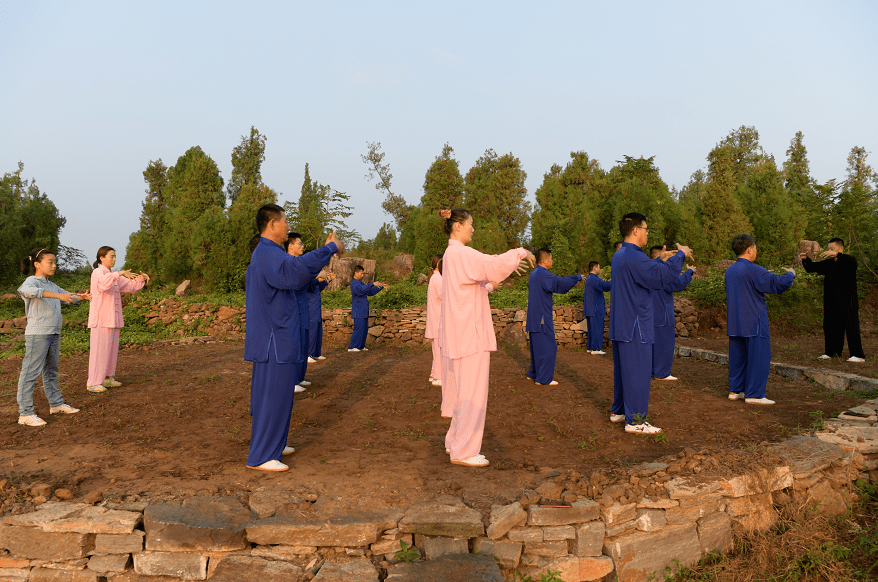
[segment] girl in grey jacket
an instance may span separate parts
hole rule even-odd
[[[26,274],[33,270],[33,275],[28,277],[18,290],[24,302],[27,321],[25,332],[25,353],[18,385],[19,424],[37,427],[47,423],[34,413],[33,394],[37,378],[42,374],[44,391],[50,406],[50,414],[62,413],[71,414],[80,411],[64,403],[58,384],[58,364],[60,348],[60,334],[62,325],[61,302],[74,304],[91,298],[90,293],[72,294],[49,281],[48,277],[54,274],[57,266],[55,255],[44,248],[33,250],[29,257],[22,261],[22,271]]]

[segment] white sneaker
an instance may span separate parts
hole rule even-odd
[[[729,392],[728,399],[731,400],[741,400],[745,398],[744,392],[742,391],[740,392]]]
[[[47,423],[35,414],[34,415],[24,416],[20,416],[18,420],[18,425],[25,425],[35,427],[43,426],[47,424]]]
[[[774,405],[775,401],[765,398],[746,398],[745,401],[747,404],[762,405]]]
[[[295,453],[295,448],[286,445],[282,451],[282,455],[284,456]]]
[[[346,351],[351,352],[359,352],[360,350],[356,348],[352,348],[354,349],[349,349]]]
[[[361,351],[369,351],[368,348],[363,347]]]
[[[591,351],[589,352],[593,355],[605,355],[606,353],[606,352],[602,350],[597,350],[599,351]]]
[[[663,378],[655,378],[656,380],[663,381],[674,381],[678,380],[678,378],[671,375],[668,376]]]
[[[257,466],[247,466],[247,468],[264,471],[275,472],[287,471],[289,468],[287,465],[277,460],[271,460]]]
[[[613,414],[611,413],[609,418],[611,423],[617,423],[622,422],[626,419],[624,414]]]
[[[638,424],[626,424],[625,428],[625,432],[629,433],[650,435],[654,435],[662,433],[662,429],[655,427],[645,421],[644,423]]]
[[[826,360],[831,359],[831,357],[825,354],[822,355],[817,358],[821,360]]]
[[[317,360],[310,356],[309,356],[307,360],[307,362],[312,364],[317,362]]]
[[[482,455],[480,454],[466,459],[458,460],[452,459],[451,462],[452,464],[465,466],[472,467],[484,467],[489,465],[489,461]]]
[[[294,392],[295,393],[299,393],[307,391],[305,390],[307,389],[302,386],[297,384],[295,387]]]
[[[317,360],[325,360],[326,358],[326,357],[321,355],[317,357]]]
[[[62,413],[65,414],[71,414],[78,413],[80,410],[72,407],[66,404],[64,404],[54,407],[50,407],[50,414]]]
[[[107,388],[103,385],[96,385],[94,386],[89,386],[88,385],[87,390],[93,392],[101,392],[106,391]]]
[[[535,385],[542,386],[544,385],[549,386],[555,386],[559,384],[557,381],[553,380],[550,383],[546,384],[535,383]]]
[[[856,363],[861,363],[865,362],[865,358],[855,357],[857,356],[852,356],[846,361]]]
[[[311,384],[311,382],[303,380],[301,381],[300,381],[299,385],[304,386],[310,386]]]
[[[106,387],[118,387],[122,386],[122,383],[118,381],[113,377],[108,377],[102,384]]]

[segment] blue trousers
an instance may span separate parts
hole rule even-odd
[[[557,343],[554,333],[532,332],[529,335],[530,342],[529,343],[531,362],[527,377],[533,379],[540,384],[549,384],[553,379],[555,367],[557,351]]]
[[[671,375],[671,371],[673,362],[675,341],[675,326],[663,326],[654,328],[653,361],[652,373],[655,378],[664,378]]]
[[[295,363],[278,363],[273,350],[270,346],[268,362],[253,362],[251,382],[251,408],[252,422],[250,447],[247,462],[247,466],[257,466],[273,459],[280,460],[287,441],[294,399],[294,390],[301,364]]]
[[[652,344],[636,342],[621,342],[613,341],[614,387],[614,400],[612,408],[612,414],[624,414],[626,424],[638,424],[645,421],[648,414],[652,363]]]
[[[354,321],[354,328],[350,342],[349,349],[361,349],[365,348],[368,331],[368,318],[356,318]]]
[[[311,357],[316,358],[322,355],[322,345],[323,327],[322,320],[318,321],[310,320],[309,339],[309,354]]]
[[[18,383],[17,398],[20,416],[29,416],[35,414],[33,403],[33,394],[37,378],[42,374],[43,389],[50,407],[61,406],[64,402],[58,383],[58,367],[60,344],[60,334],[41,334],[37,335],[25,335],[25,351]]]
[[[766,386],[770,369],[771,352],[770,343],[770,338],[758,337],[739,337],[729,336],[729,392],[744,392],[745,398],[766,398]]]
[[[601,351],[603,348],[604,326],[605,318],[601,316],[590,316],[586,318],[587,324],[587,349],[590,351]]]
[[[308,353],[309,337],[310,333],[308,328],[300,327],[300,341],[302,362],[298,366],[297,373],[295,379],[297,385],[300,382],[304,379],[307,370],[308,362],[307,363]]]

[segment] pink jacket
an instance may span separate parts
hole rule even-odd
[[[513,249],[501,255],[488,255],[466,246],[454,239],[449,239],[443,260],[443,266],[439,336],[442,355],[454,359],[465,358],[481,351],[496,351],[496,341],[488,298],[489,289],[484,283],[488,281],[501,281],[509,276],[528,254],[524,248]]]
[[[143,280],[131,280],[120,276],[119,272],[113,271],[100,264],[93,272],[91,276],[90,292],[92,297],[89,308],[88,327],[119,328],[124,326],[120,293],[134,293],[143,287],[145,283]]]
[[[441,300],[442,280],[442,276],[437,269],[430,278],[428,285],[427,304],[426,321],[425,338],[434,339],[438,339]]]

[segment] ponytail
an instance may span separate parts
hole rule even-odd
[[[45,248],[34,248],[28,256],[22,259],[20,266],[22,274],[29,275],[35,272],[34,264],[40,261],[45,254],[50,254],[49,250]]]

